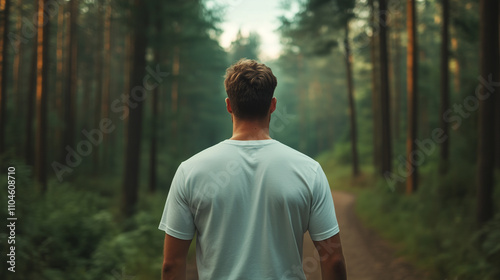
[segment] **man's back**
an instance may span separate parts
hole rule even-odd
[[[197,262],[200,279],[303,279],[302,262],[302,235],[309,229],[313,241],[325,240],[339,232],[327,179],[319,164],[310,158],[274,140],[241,141],[226,140],[194,156],[181,164],[174,178],[160,226],[168,234],[179,239],[190,240],[197,231]]]

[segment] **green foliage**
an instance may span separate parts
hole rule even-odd
[[[71,185],[65,183],[61,184],[54,181],[50,183],[48,192],[44,195],[32,190],[33,184],[29,175],[29,169],[20,165],[16,167],[16,237],[16,279],[46,279],[55,280],[108,279],[113,280],[125,275],[135,276],[139,279],[157,279],[161,270],[163,241],[164,233],[157,229],[166,195],[151,196],[146,193],[141,193],[142,198],[138,206],[139,212],[128,221],[120,221],[117,210],[119,203],[115,198],[104,195],[95,189],[110,187],[111,180],[76,181]],[[4,279],[11,274],[6,270],[1,270],[0,276]],[[0,207],[7,209],[6,200],[1,200]],[[2,252],[6,252],[7,243],[1,242]],[[1,219],[6,220],[6,211],[1,211]],[[127,231],[123,230],[125,224],[133,230]],[[2,240],[6,240],[6,231],[1,234]],[[2,254],[1,261],[6,262],[6,255]],[[6,181],[3,175],[0,179]],[[84,188],[79,185],[90,187]]]
[[[421,268],[431,272],[427,279],[498,279],[500,271],[498,267],[500,236],[498,232],[500,212],[485,226],[477,231],[475,221],[475,204],[473,184],[475,168],[471,165],[460,165],[452,168],[448,174],[442,177],[437,174],[437,164],[433,162],[421,170],[421,177],[420,189],[416,194],[409,196],[402,195],[402,188],[392,192],[384,180],[378,180],[376,188],[363,190],[358,198],[357,211],[367,225],[374,228],[381,233],[383,237],[396,242],[399,253],[409,258]],[[496,202],[500,199],[498,192]]]

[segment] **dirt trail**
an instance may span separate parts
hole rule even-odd
[[[355,197],[349,193],[343,192],[334,192],[333,195],[337,218],[339,223],[343,250],[347,265],[348,280],[416,280],[425,279],[409,264],[400,258],[396,258],[393,250],[380,238],[362,225],[355,213],[354,205],[355,201]],[[313,243],[308,234],[304,235],[303,264],[304,271],[308,280],[321,280],[321,273],[318,258]],[[195,258],[193,257],[188,264],[187,280],[197,280]]]
[[[349,193],[341,192],[334,192],[333,195],[337,217],[339,224],[343,250],[346,261],[349,280],[410,280],[425,279],[409,264],[400,258],[396,258],[393,250],[382,239],[362,225],[355,213],[354,205],[355,201],[355,197]],[[308,280],[312,280],[321,279],[319,268],[314,271],[312,261],[314,259],[314,245],[307,234],[304,241],[304,269]]]

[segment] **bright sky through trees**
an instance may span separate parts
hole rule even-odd
[[[220,43],[224,48],[228,48],[240,29],[245,36],[252,31],[257,32],[261,38],[260,59],[265,60],[274,59],[278,57],[281,49],[279,38],[279,34],[277,30],[280,25],[279,16],[285,15],[285,9],[282,7],[284,2],[277,0],[256,0],[252,1],[234,0],[219,0],[215,2],[225,7],[226,11],[224,21],[221,25],[223,32],[220,38]]]

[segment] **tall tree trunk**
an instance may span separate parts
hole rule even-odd
[[[94,51],[94,64],[95,68],[94,72],[95,76],[95,88],[94,109],[95,107],[94,116],[94,127],[99,127],[100,120],[104,117],[101,114],[102,110],[101,106],[103,106],[102,101],[103,75],[103,40],[104,34],[100,32],[103,30],[104,22],[104,17],[102,13],[102,1],[100,0],[96,2],[97,16],[97,38],[95,39],[96,45]],[[100,160],[100,153],[102,150],[103,143],[101,141],[101,145],[96,145],[93,154],[93,170],[95,174],[100,170],[99,166]]]
[[[180,61],[180,48],[177,44],[173,48],[172,76],[171,100],[172,122],[172,139],[174,139],[175,143],[179,144],[178,125],[178,116],[177,111],[178,113],[179,94],[178,89],[179,91],[179,83]]]
[[[400,136],[401,112],[401,97],[403,93],[402,87],[401,54],[401,29],[402,25],[401,23],[402,19],[400,13],[394,15],[394,26],[395,28],[393,45],[395,51],[394,55],[394,59],[392,61],[393,69],[392,73],[394,78],[394,105],[393,112],[394,110],[393,123],[394,137],[395,141],[399,140]]]
[[[37,76],[36,99],[37,128],[36,139],[35,166],[36,179],[40,184],[43,192],[45,192],[47,188],[47,170],[46,166],[47,146],[47,118],[48,96],[48,65],[49,59],[48,55],[49,37],[50,33],[49,32],[50,22],[48,22],[48,12],[45,11],[45,4],[51,0],[39,0],[38,5],[38,32],[37,41],[38,45],[37,50]]]
[[[152,111],[151,128],[150,151],[149,174],[149,189],[152,194],[156,191],[157,179],[157,129],[159,105],[160,100],[159,97],[160,94],[159,85],[154,88],[152,95]],[[156,43],[154,47],[154,57],[157,63],[161,63],[162,60],[161,57],[160,41],[162,37],[162,22],[161,17],[156,18],[155,26],[156,38],[157,38]],[[160,11],[161,7],[158,2],[157,10]]]
[[[133,50],[132,37],[130,33],[127,33],[125,37],[124,48],[124,92],[125,99],[129,99],[130,79],[131,72],[132,56]],[[123,121],[124,142],[124,146],[127,146],[128,127],[128,123],[129,119],[125,118]],[[125,110],[124,114],[129,115],[129,107],[125,106]],[[131,18],[130,11],[127,15],[127,18]]]
[[[477,180],[477,221],[480,227],[492,218],[493,214],[494,159],[495,139],[495,109],[495,95],[498,95],[494,88],[490,89],[483,85],[480,90],[479,120],[478,133],[478,151]],[[498,76],[499,68],[498,64],[499,58],[498,48],[499,46],[498,6],[499,4],[497,0],[480,0],[480,65],[481,77],[486,80],[492,80]]]
[[[55,104],[55,109],[58,120],[63,121],[63,93],[65,76],[64,61],[65,38],[64,25],[64,5],[60,4],[59,6],[57,18],[57,38],[56,61],[56,81]],[[61,138],[62,132],[60,127],[57,127],[55,131],[55,143],[54,147],[58,148],[61,146],[62,142]]]
[[[35,104],[36,92],[37,62],[38,34],[35,34],[33,45],[33,52],[31,60],[28,91],[26,97],[26,101],[28,105],[27,112],[25,127],[25,143],[24,152],[25,160],[26,164],[33,166],[35,165],[34,153],[33,128],[33,124],[35,116]],[[39,0],[35,0],[35,10],[37,10]]]
[[[133,56],[130,79],[131,85],[127,90],[130,94],[129,99],[129,113],[127,143],[125,154],[125,173],[123,187],[122,214],[126,217],[130,217],[135,213],[135,209],[138,198],[140,150],[142,126],[142,121],[143,101],[138,101],[136,97],[145,98],[146,90],[140,91],[135,87],[143,84],[144,70],[146,66],[145,56],[147,39],[144,30],[146,30],[148,17],[145,5],[142,4],[140,0],[134,0],[133,17],[134,27],[133,34]]]
[[[496,145],[495,150],[495,159],[494,159],[496,167],[500,170],[500,110],[497,109],[500,108],[500,93],[497,92],[495,95],[495,99],[496,105],[497,110],[495,110],[496,114],[495,125],[496,128],[495,133],[495,141]],[[499,37],[497,41],[498,41],[498,45],[496,46],[500,46],[500,5],[499,3],[498,16],[498,31]],[[497,47],[498,51],[498,65],[500,65],[500,47]],[[496,76],[498,81],[500,81],[500,69],[496,69],[498,71]]]
[[[22,92],[22,85],[20,80],[21,66],[23,58],[23,44],[19,43],[16,47],[14,56],[13,75],[13,89],[15,100],[15,117],[18,122],[22,123],[24,109],[21,92]],[[17,16],[16,25],[16,29],[17,34],[21,34],[22,30],[22,25],[23,11],[22,6],[23,0],[18,0],[17,7],[18,12]],[[22,153],[22,141],[16,141],[16,153],[21,156]],[[16,134],[22,134],[22,126],[16,126]]]
[[[78,6],[78,0],[71,0],[70,4],[69,33],[69,42],[67,66],[66,67],[68,72],[67,77],[65,97],[65,106],[64,119],[65,123],[64,128],[64,140],[62,148],[62,162],[65,162],[65,158],[67,153],[66,148],[68,146],[74,149],[75,139],[75,126],[76,122],[75,118],[76,114],[76,105],[77,77],[77,28]]]
[[[379,68],[380,60],[379,53],[377,49],[378,41],[377,35],[378,33],[375,20],[375,12],[374,0],[369,0],[370,12],[370,22],[372,26],[372,35],[370,39],[370,52],[372,69],[371,74],[372,84],[371,88],[372,92],[372,103],[373,125],[373,161],[374,167],[376,171],[381,172],[381,129],[380,98],[380,66]]]
[[[6,115],[8,97],[7,99],[7,77],[8,55],[8,42],[9,20],[9,16],[11,1],[9,0],[0,0],[0,14],[1,18],[0,27],[0,83],[0,155],[4,153],[6,149],[5,144],[5,140],[7,120],[7,113]]]
[[[390,99],[388,73],[388,59],[387,36],[388,25],[387,16],[387,5],[386,0],[379,0],[380,28],[379,36],[380,56],[380,71],[381,81],[380,85],[381,89],[380,96],[381,108],[380,106],[381,114],[381,124],[382,132],[381,138],[382,146],[382,175],[386,175],[391,172],[392,158],[391,143]]]
[[[449,0],[442,0],[442,16],[443,20],[441,42],[440,72],[441,76],[441,81],[440,85],[441,91],[440,97],[441,97],[440,123],[441,128],[447,136],[441,145],[440,156],[440,166],[439,170],[441,174],[447,173],[449,165],[449,126],[443,117],[449,106],[449,46],[448,48],[449,40]]]
[[[416,24],[416,19],[415,0],[407,0],[407,32],[408,36],[407,53],[407,91],[408,115],[407,138],[406,146],[407,162],[407,170],[408,174],[406,184],[406,191],[409,195],[417,190],[417,180],[418,174],[417,165],[415,162],[415,157],[417,153],[415,142],[417,137],[417,122],[418,118],[417,111],[417,105],[418,95],[417,90],[418,82],[417,78],[418,58]]]
[[[354,88],[352,72],[352,56],[349,41],[349,22],[346,22],[345,29],[345,38],[344,42],[345,50],[345,56],[347,79],[348,90],[349,110],[350,126],[351,154],[352,160],[353,176],[356,177],[359,175],[359,165],[358,161],[357,140],[357,135],[356,114],[354,98]]]
[[[110,98],[110,87],[111,65],[111,23],[112,7],[110,1],[107,1],[105,6],[104,25],[104,39],[103,76],[102,84],[101,117],[103,118],[109,118]],[[109,142],[108,136],[106,133],[103,135],[102,152],[102,156],[103,166],[108,166],[107,163],[109,159]]]

